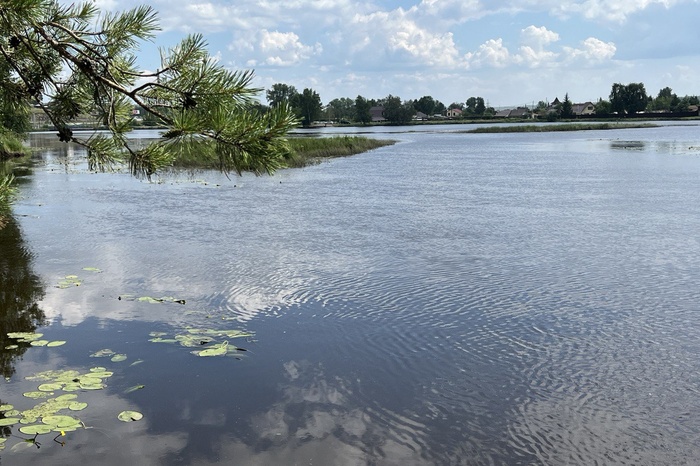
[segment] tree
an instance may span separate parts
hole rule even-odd
[[[569,97],[567,92],[564,99],[559,109],[559,114],[560,118],[570,118],[574,116],[573,109],[573,105]]]
[[[612,107],[610,102],[601,98],[600,97],[598,101],[595,105],[595,110],[594,110],[596,115],[603,116],[608,115],[612,113]]]
[[[469,115],[483,115],[486,109],[485,102],[482,97],[471,97],[467,99],[466,104],[465,112]]]
[[[298,93],[295,87],[282,83],[273,84],[272,88],[266,91],[266,98],[270,107],[275,107],[282,104],[289,103],[294,96],[298,94]]]
[[[135,55],[140,41],[153,39],[159,29],[156,14],[150,6],[143,5],[124,12],[100,14],[94,2],[65,4],[56,0],[5,0],[0,7],[0,29],[3,41],[0,45],[0,69],[9,68],[11,76],[0,83],[3,96],[9,95],[14,106],[26,105],[34,98],[57,129],[60,141],[78,143],[86,148],[91,169],[104,169],[126,162],[134,175],[150,177],[160,169],[171,165],[178,156],[184,153],[218,157],[222,171],[269,173],[279,167],[288,152],[285,135],[295,124],[295,118],[284,104],[262,116],[250,111],[254,96],[262,90],[251,87],[253,71],[228,71],[207,53],[207,44],[201,35],[189,35],[171,50],[162,50],[160,67],[154,72],[141,71],[135,64]],[[143,147],[142,141],[132,142],[125,135],[131,128],[133,106],[140,106],[168,126],[162,137]],[[111,133],[82,137],[73,133],[70,124],[77,116],[93,112]]]
[[[625,85],[615,83],[612,87],[610,95],[610,102],[612,111],[621,114],[631,114],[639,112],[645,109],[648,102],[648,98],[643,83],[632,83]]]
[[[322,112],[321,100],[319,94],[309,88],[305,88],[301,94],[295,94],[290,102],[296,114],[302,121],[302,125],[306,127],[310,126],[313,121],[318,120]]]
[[[436,102],[432,96],[424,96],[414,102],[414,108],[418,111],[430,116],[435,112]]]
[[[355,112],[355,103],[352,99],[344,97],[345,98],[336,98],[329,102],[328,106],[332,113],[331,118],[332,118],[338,121],[347,121],[352,119]]]
[[[384,108],[383,115],[390,123],[397,124],[405,124],[411,121],[416,112],[415,108],[409,102],[403,103],[400,98],[401,97],[389,95],[384,100]]]
[[[362,96],[358,95],[355,100],[355,113],[354,117],[357,122],[364,124],[369,124],[372,120],[370,112],[370,108],[372,107],[372,103]]]

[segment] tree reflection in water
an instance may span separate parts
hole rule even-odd
[[[44,289],[39,278],[32,270],[32,255],[24,243],[18,223],[12,216],[6,216],[4,227],[0,229],[0,369],[2,376],[8,379],[15,373],[14,361],[23,354],[30,347],[29,343],[19,343],[7,337],[7,332],[32,332],[45,323],[45,314],[36,303],[44,297]],[[11,345],[18,345],[14,349]]]

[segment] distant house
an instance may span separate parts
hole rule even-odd
[[[447,109],[446,116],[449,118],[453,118],[460,117],[463,111],[458,108]]]
[[[371,107],[369,111],[371,116],[371,121],[374,122],[382,122],[386,121],[386,119],[383,114],[384,110],[384,106],[373,106],[375,107]]]
[[[530,118],[531,114],[530,110],[526,107],[519,107],[511,111],[508,117],[511,118],[519,118],[523,119],[526,118]]]
[[[419,121],[427,120],[429,119],[428,115],[422,112],[418,111],[417,112],[413,117],[414,120],[421,120]]]
[[[512,110],[510,109],[504,109],[496,112],[494,116],[498,118],[508,118]]]
[[[591,102],[586,102],[584,103],[576,103],[572,105],[572,110],[574,115],[590,115],[595,113],[595,105]]]

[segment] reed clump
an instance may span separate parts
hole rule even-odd
[[[467,133],[517,133],[540,132],[580,131],[593,130],[604,130],[657,127],[658,125],[647,123],[581,123],[579,124],[534,125],[519,125],[497,126],[491,126],[476,128],[469,130],[461,131]]]

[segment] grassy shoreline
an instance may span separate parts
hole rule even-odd
[[[282,168],[299,168],[319,163],[324,159],[354,155],[381,147],[393,144],[397,141],[375,139],[357,136],[337,136],[333,137],[288,137],[290,151],[283,161]],[[219,169],[220,165],[218,158],[186,157],[178,157],[173,164],[173,168],[198,169]]]
[[[458,132],[463,133],[519,133],[542,132],[588,131],[593,130],[610,130],[619,129],[652,128],[660,126],[652,123],[573,123],[571,124],[531,125],[495,126],[482,127]]]
[[[323,138],[311,137],[295,137],[289,138],[290,154],[286,161],[286,168],[298,168],[314,164],[324,159],[349,156],[369,151],[381,147],[395,144],[396,141],[390,140],[381,140],[358,136],[336,136]]]

